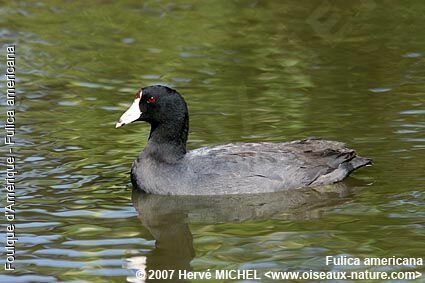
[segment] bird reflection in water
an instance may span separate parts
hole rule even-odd
[[[208,196],[170,196],[146,194],[134,188],[132,195],[132,201],[143,226],[150,232],[156,241],[154,250],[145,257],[137,256],[128,259],[127,269],[162,270],[192,270],[190,263],[195,258],[195,251],[193,245],[193,238],[189,224],[203,224],[207,225],[223,223],[239,223],[247,221],[278,219],[311,219],[320,217],[321,213],[325,210],[348,201],[350,194],[359,188],[344,182],[331,185],[313,188],[303,188],[273,193],[234,195]],[[128,282],[149,282],[149,280],[138,279],[134,277],[128,277]],[[175,274],[172,282],[186,282],[183,280],[179,281]]]

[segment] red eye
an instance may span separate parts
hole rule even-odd
[[[157,100],[153,97],[149,97],[147,100],[147,103],[155,103],[156,101]]]

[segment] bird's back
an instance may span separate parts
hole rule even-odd
[[[209,147],[204,147],[188,152],[184,158],[177,164],[152,164],[152,161],[146,160],[132,168],[140,179],[152,178],[152,170],[169,177],[162,177],[157,180],[147,180],[138,186],[147,192],[159,194],[195,195],[236,194],[271,192],[296,188],[329,184],[341,181],[354,170],[370,163],[369,159],[357,156],[355,151],[346,147],[343,143],[318,139],[307,139],[297,141],[281,143],[238,143]]]

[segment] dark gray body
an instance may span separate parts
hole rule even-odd
[[[343,143],[318,139],[307,139],[303,140],[281,143],[239,143],[200,148],[186,153],[181,159],[164,161],[158,158],[159,153],[149,150],[149,143],[133,164],[131,174],[133,185],[137,188],[151,194],[186,195],[208,195],[239,194],[273,192],[304,187],[331,184],[342,180],[357,168],[370,164],[371,160],[357,156],[354,150],[346,148]]]

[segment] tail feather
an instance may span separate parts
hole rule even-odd
[[[353,167],[353,170],[355,170],[364,166],[370,165],[372,164],[372,160],[370,159],[358,156],[357,156],[350,161],[350,162]]]
[[[364,166],[372,164],[372,160],[370,159],[354,155],[354,157],[341,163],[339,165],[335,170],[333,170],[326,174],[320,176],[311,183],[310,186],[318,186],[331,183],[335,183],[341,181],[349,175],[353,171]]]

